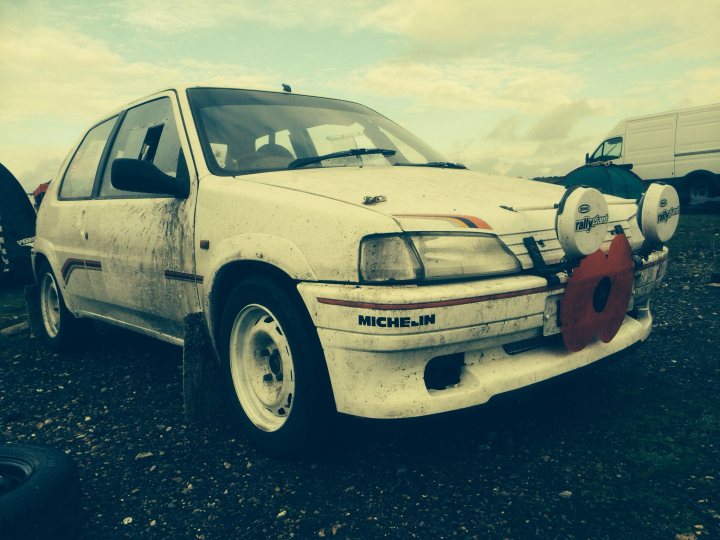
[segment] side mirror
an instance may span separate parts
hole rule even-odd
[[[590,159],[589,153],[586,153],[585,158],[585,163],[589,165]]]
[[[136,159],[118,158],[113,161],[111,171],[111,182],[113,187],[126,191],[164,195],[172,195],[178,198],[187,198],[189,194],[189,180],[182,170],[178,170],[178,178],[174,178],[166,174],[150,162]]]

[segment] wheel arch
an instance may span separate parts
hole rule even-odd
[[[75,313],[74,308],[68,298],[65,281],[64,281],[60,267],[59,262],[49,254],[42,251],[35,251],[33,255],[33,272],[35,280],[35,283],[39,284],[39,279],[38,270],[42,264],[47,264],[54,275],[63,297],[63,299],[66,305],[71,312]],[[53,265],[54,260],[58,265]]]
[[[307,259],[299,248],[288,239],[272,235],[258,234],[241,234],[223,239],[212,251],[215,255],[206,267],[204,280],[202,301],[211,338],[215,343],[218,322],[224,308],[224,303],[230,291],[239,280],[255,275],[267,277],[286,287],[291,287],[294,294],[298,295],[295,283],[302,280],[315,281],[317,278]]]
[[[52,270],[52,265],[48,257],[45,253],[41,252],[35,252],[33,258],[33,272],[36,283],[38,279],[38,268],[43,264],[47,264]]]
[[[720,189],[720,174],[714,173],[711,171],[704,169],[697,169],[686,174],[682,179],[684,191],[688,194],[693,183],[699,181],[707,181],[709,184],[711,192],[717,194]]]
[[[717,174],[705,169],[696,169],[686,174],[683,178],[686,179],[693,179],[698,177],[707,178],[714,178],[718,176]]]
[[[697,179],[706,179],[713,183],[717,183],[720,178],[720,174],[714,173],[711,171],[704,169],[697,169],[686,174],[683,178],[684,181],[691,182]]]
[[[299,301],[304,304],[296,288],[296,280],[279,267],[264,261],[248,259],[228,261],[215,272],[209,289],[207,321],[213,342],[217,343],[217,333],[220,326],[219,322],[226,304],[228,296],[236,284],[246,278],[256,276],[267,278],[296,295]]]

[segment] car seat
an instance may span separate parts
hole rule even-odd
[[[288,149],[278,144],[265,144],[257,149],[252,159],[253,163],[253,169],[286,169],[290,162],[295,159]]]

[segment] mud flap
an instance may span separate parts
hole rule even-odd
[[[25,299],[29,325],[31,334],[30,337],[36,339],[41,335],[42,327],[42,321],[39,302],[39,285],[35,283],[25,287]]]
[[[221,385],[219,369],[219,363],[209,338],[206,321],[203,313],[193,313],[186,316],[184,320],[183,377],[183,401],[185,417],[190,421],[201,421],[216,417],[222,408],[223,389]]]

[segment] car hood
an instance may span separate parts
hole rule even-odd
[[[561,200],[565,187],[509,177],[484,174],[468,170],[397,166],[353,168],[338,167],[276,172],[243,176],[245,180],[303,192],[363,207],[369,210],[392,216],[404,231],[473,231],[497,234],[520,259],[524,267],[532,266],[522,239],[531,235],[538,241],[547,263],[559,262],[563,255],[554,228],[556,210],[553,206]],[[632,242],[627,220],[635,211],[635,205],[629,200],[628,204],[610,205],[610,229],[619,222]],[[369,204],[364,203],[366,197],[381,197],[386,200]],[[607,197],[618,202],[617,198]]]
[[[438,169],[426,167],[377,167],[351,168],[338,167],[268,173],[242,177],[251,181],[299,191],[341,201],[395,217],[406,230],[427,230],[429,222],[415,216],[467,216],[483,221],[497,234],[544,229],[554,225],[555,204],[559,202],[565,190],[562,186],[509,177],[485,174],[467,170]],[[616,210],[626,218],[634,212],[634,206],[629,200],[627,205],[611,206],[611,214]],[[456,228],[458,224],[438,219],[432,219],[440,230]],[[366,197],[384,197],[385,201],[368,204],[364,203]],[[528,208],[534,208],[530,211],[514,211]],[[607,200],[618,200],[612,196]],[[544,206],[545,210],[537,209]]]

